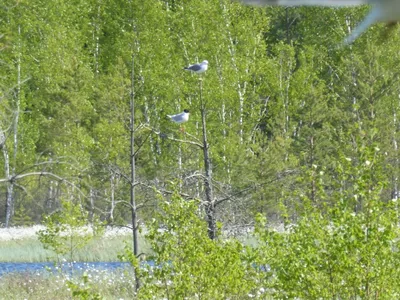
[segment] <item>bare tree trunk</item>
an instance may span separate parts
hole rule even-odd
[[[6,213],[5,226],[6,228],[9,227],[12,215],[13,207],[13,185],[11,182],[7,182],[6,189]]]
[[[94,62],[93,62],[95,74],[96,76],[99,75],[100,69],[99,71],[99,66],[100,46],[100,33],[101,27],[100,29],[101,19],[101,4],[97,4],[97,10],[96,15],[93,15],[92,20],[92,38],[94,45],[93,58]]]
[[[398,106],[393,105],[393,123],[392,140],[395,159],[394,166],[394,174],[392,180],[392,199],[395,201],[396,205],[396,212],[399,218],[399,212],[398,201],[397,201],[399,197],[399,183],[398,172],[400,163],[398,155],[399,148],[398,150],[397,133],[397,129],[398,125],[397,114]]]
[[[210,239],[215,239],[216,235],[215,205],[213,194],[212,177],[212,167],[210,157],[209,149],[209,145],[207,140],[206,117],[206,106],[203,100],[202,95],[202,81],[200,78],[200,92],[201,114],[202,121],[203,147],[203,153],[205,173],[204,181],[205,187],[205,195],[206,199],[205,204],[205,209],[206,219],[208,226],[208,234]]]
[[[10,162],[9,155],[6,144],[6,139],[5,132],[0,129],[0,146],[2,150],[4,159],[4,163],[5,177],[7,180],[11,180],[10,173]],[[5,227],[8,227],[11,218],[12,210],[12,198],[13,188],[10,182],[8,181],[6,184],[6,194],[5,215]]]
[[[16,172],[16,167],[18,148],[18,127],[20,110],[21,70],[21,52],[18,53],[17,68],[17,84],[15,100],[13,111],[14,115],[12,124],[13,140],[13,145],[12,164],[10,164],[10,160],[8,151],[4,140],[3,149],[3,153],[5,160],[5,167],[6,177],[10,180],[7,182],[6,193],[6,203],[5,208],[6,212],[5,221],[5,227],[9,226],[13,212],[14,204],[14,200],[13,196],[14,192],[14,183],[11,179],[15,176]],[[21,28],[22,27],[18,26],[18,35],[21,36]]]
[[[291,58],[290,57],[286,63],[285,57],[281,57],[280,60],[279,84],[282,101],[283,111],[282,134],[285,140],[290,139],[290,121],[289,112],[290,98],[289,93],[291,81],[293,67]],[[284,160],[287,161],[289,157],[287,151]]]
[[[50,180],[49,186],[47,199],[45,204],[47,209],[51,209],[53,206],[53,202],[55,198],[55,194],[53,184],[54,186],[54,181],[52,180]]]
[[[115,178],[115,174],[112,172],[110,179],[110,191],[111,195],[110,196],[111,200],[111,204],[109,220],[110,220],[111,224],[114,224],[114,219],[115,201],[115,184],[114,180]]]
[[[90,188],[89,195],[90,205],[90,209],[89,218],[91,223],[93,224],[94,220],[95,212],[95,203],[94,205],[95,199],[95,193],[93,188],[91,186]]]
[[[310,138],[310,149],[309,151],[310,155],[309,157],[310,161],[309,166],[310,164],[311,174],[311,185],[310,198],[313,204],[316,205],[318,204],[316,200],[316,180],[315,175],[316,171],[314,167],[314,162],[315,158],[314,154],[315,148],[314,142],[314,138],[313,134]]]
[[[239,71],[239,68],[237,64],[235,47],[236,49],[235,41],[229,29],[227,29],[227,33],[230,43],[228,49],[233,66],[236,72],[237,81],[236,86],[237,84],[237,91],[239,99],[239,131],[240,143],[243,143],[244,137],[243,138],[244,132],[244,103],[247,86],[247,80],[242,81],[241,74],[244,72]],[[225,22],[227,26],[226,28],[229,28],[228,24],[231,24],[232,20],[229,18],[229,14],[225,5],[224,4],[223,9]],[[245,70],[244,74],[248,75],[249,71],[249,63]]]
[[[134,119],[135,107],[134,82],[134,55],[132,54],[131,70],[131,74],[130,111],[131,116],[130,117],[130,165],[131,169],[130,194],[131,214],[132,218],[132,223],[133,245],[133,252],[136,257],[138,256],[139,247],[138,246],[138,235],[137,212],[135,194],[135,152],[134,143],[135,139],[134,134]],[[136,292],[139,289],[140,285],[138,274],[135,266],[134,268],[135,284],[135,288]]]

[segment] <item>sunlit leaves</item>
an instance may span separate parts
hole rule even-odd
[[[160,206],[161,210],[149,225],[146,237],[155,253],[149,258],[154,262],[154,266],[148,266],[147,271],[142,274],[144,283],[143,287],[139,291],[139,298],[146,299],[151,296],[162,297],[182,298],[198,296],[203,298],[222,299],[245,296],[255,288],[255,284],[247,274],[252,269],[251,262],[246,260],[243,246],[238,241],[222,239],[210,240],[207,234],[207,225],[198,214],[197,201],[186,201],[176,194],[169,200],[162,200]]]

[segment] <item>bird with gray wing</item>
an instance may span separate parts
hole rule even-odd
[[[185,110],[181,113],[173,115],[167,115],[171,120],[172,121],[179,124],[186,122],[189,120],[189,110],[187,109],[183,109]]]
[[[208,62],[209,61],[205,60],[203,62],[195,64],[189,66],[184,68],[184,70],[190,71],[199,74],[204,73],[208,68]]]
[[[363,5],[371,5],[372,7],[369,13],[365,18],[352,32],[345,40],[343,44],[349,44],[353,42],[365,31],[371,26],[376,23],[381,22],[387,23],[389,28],[392,28],[400,19],[400,0],[241,0],[243,3],[253,5],[271,5],[294,6],[318,6],[337,7]]]

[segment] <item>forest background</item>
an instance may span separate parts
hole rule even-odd
[[[373,26],[351,46],[341,46],[341,41],[364,16],[369,7],[335,9],[323,8],[256,8],[225,0],[199,1],[126,1],[104,0],[72,1],[6,1],[1,4],[0,31],[0,125],[1,175],[0,219],[4,226],[40,223],[43,217],[61,208],[63,201],[71,201],[110,224],[124,225],[130,222],[130,187],[134,184],[139,223],[151,220],[159,205],[158,192],[167,196],[176,191],[185,199],[200,199],[200,207],[212,206],[212,217],[226,229],[246,228],[253,225],[256,213],[260,213],[275,222],[295,222],[307,205],[323,210],[335,204],[331,194],[354,195],[360,175],[357,171],[343,176],[343,164],[374,167],[369,184],[380,183],[378,194],[381,201],[397,200],[399,193],[399,69],[399,34],[384,38],[383,25]],[[130,172],[131,101],[134,96],[134,158],[137,176],[132,184]],[[179,112],[190,108],[191,116],[183,131],[165,117]],[[205,59],[209,61],[209,70],[200,77],[183,71],[183,67]],[[354,196],[350,205],[355,212],[363,211],[363,195]],[[207,185],[211,186],[213,194],[207,195]]]
[[[44,223],[48,227],[38,235],[44,245],[60,247],[57,240],[63,221],[80,228],[89,222],[120,226],[140,225],[151,248],[151,260],[161,268],[139,267],[140,251],[137,247],[138,230],[133,230],[133,249],[129,246],[120,257],[134,264],[134,284],[129,280],[127,288],[116,287],[114,297],[123,290],[130,292],[127,298],[206,299],[290,299],[396,299],[400,297],[400,244],[398,199],[400,163],[399,159],[400,59],[398,28],[388,35],[382,23],[373,26],[351,45],[343,46],[342,41],[367,13],[368,6],[336,9],[311,7],[250,7],[231,0],[72,0],[4,0],[0,6],[0,222],[5,227]],[[182,67],[208,59],[210,69],[202,75],[187,73]],[[190,109],[190,120],[180,128],[165,116]],[[67,284],[65,292],[94,297],[86,280],[84,286]],[[220,233],[233,233],[248,240],[219,238]]]

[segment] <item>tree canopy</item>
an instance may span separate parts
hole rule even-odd
[[[338,170],[338,161],[348,158],[355,166],[364,163],[359,156],[362,149],[376,147],[383,155],[372,181],[388,182],[379,191],[382,202],[398,198],[399,156],[398,151],[399,73],[396,69],[400,59],[398,48],[399,36],[395,34],[383,39],[381,25],[373,26],[349,47],[341,47],[340,42],[364,15],[365,7],[340,9],[308,8],[251,7],[227,0],[74,1],[7,1],[1,5],[0,30],[0,105],[1,184],[1,223],[18,225],[41,222],[43,216],[61,208],[62,201],[68,200],[80,202],[87,210],[112,224],[125,224],[129,219],[129,110],[132,78],[135,86],[135,136],[136,192],[140,221],[150,220],[159,206],[155,190],[171,196],[171,183],[176,184],[179,194],[186,199],[199,199],[200,207],[212,202],[214,218],[227,228],[253,225],[255,213],[260,213],[275,221],[296,220],[305,208],[304,195],[317,207],[329,207],[336,198],[321,197],[321,191],[329,195],[338,191],[347,196],[356,189],[357,173],[342,176]],[[190,109],[191,115],[183,131],[165,117],[186,108]],[[201,75],[186,73],[182,67],[205,59],[209,61],[209,70]],[[355,212],[363,210],[364,195],[360,195],[353,207]],[[212,200],[205,196],[206,181],[213,186]],[[209,158],[209,174],[207,170],[204,148]],[[134,78],[130,75],[134,56]],[[202,142],[207,132],[207,144]]]

